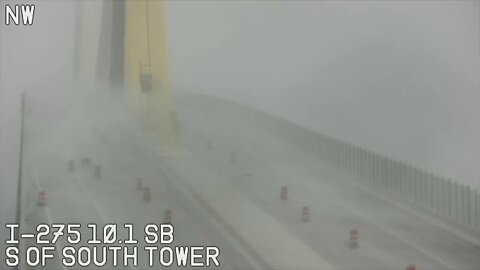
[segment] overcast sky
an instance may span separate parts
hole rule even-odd
[[[317,130],[458,180],[480,187],[480,104],[479,1],[206,1],[167,1],[167,12],[172,82],[175,93],[199,93],[215,95],[243,102]],[[44,89],[58,87],[71,77],[73,38],[73,1],[38,0],[34,27],[3,27],[3,11],[6,1],[0,0],[2,9],[0,102],[0,189],[5,189],[16,177],[18,115],[19,93],[24,87],[41,97]]]
[[[480,141],[480,101],[479,78],[480,70],[479,1],[252,1],[170,2],[168,4],[168,23],[173,81],[176,92],[186,91],[208,93],[244,102],[323,132],[379,152],[417,165],[437,173],[479,186]]]

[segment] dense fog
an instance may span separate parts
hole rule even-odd
[[[479,183],[479,143],[479,28],[478,1],[418,1],[358,2],[302,1],[298,2],[242,1],[223,2],[213,1],[167,1],[167,10],[171,72],[175,94],[184,92],[212,94],[246,103],[323,132],[438,173],[473,185]],[[38,1],[34,27],[2,27],[2,130],[3,144],[11,151],[2,151],[4,164],[15,155],[15,136],[18,94],[23,89],[27,88],[34,93],[70,78],[73,42],[73,1]]]
[[[169,72],[174,96],[207,95],[245,105],[318,132],[467,185],[480,190],[480,1],[209,1],[200,1],[166,1]],[[82,123],[98,121],[108,124],[113,105],[104,92],[96,100],[94,90],[73,79],[75,4],[73,0],[10,1],[0,0],[0,216],[2,220],[13,220],[19,157],[20,94],[26,90],[29,104],[41,120],[53,124],[65,120],[62,115],[73,107],[93,103],[92,110],[102,116],[102,101],[105,109],[105,117],[97,120],[87,105],[78,113],[88,115],[83,119],[78,115],[72,118]],[[201,136],[230,136],[215,128],[215,116],[222,115],[220,103],[201,100],[197,103],[179,98],[178,114],[190,125],[191,136],[203,128]],[[36,3],[35,20],[32,26],[5,26],[5,4]],[[263,136],[263,131],[242,129],[236,140],[258,139],[258,149],[274,148],[281,143]],[[61,124],[55,132],[61,142],[63,131],[81,141],[82,131],[75,137],[74,127]],[[210,110],[209,121],[202,122],[201,108],[195,108],[203,101]],[[212,167],[233,173],[211,156]],[[238,186],[250,195],[252,201],[257,200],[254,188]],[[298,169],[286,173],[301,175],[305,180],[314,177]],[[100,9],[97,14],[93,14],[91,23],[100,25]],[[240,117],[231,119],[243,124],[245,119]],[[258,166],[252,162],[244,166]],[[334,195],[338,187],[331,187]],[[97,44],[100,39],[95,40],[88,41]],[[227,133],[235,130],[236,124]]]

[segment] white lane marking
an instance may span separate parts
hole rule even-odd
[[[419,251],[428,257],[447,267],[448,269],[452,270],[456,270],[456,268],[452,266],[437,256],[431,253],[414,243],[401,237],[400,235],[396,233],[384,226],[373,222],[366,215],[362,214],[358,210],[351,206],[345,203],[340,204],[347,209],[352,214],[364,220],[364,221],[372,226],[376,227],[382,231],[393,236],[394,237],[403,242]],[[313,185],[310,180],[306,183],[311,190],[315,190],[319,191],[319,187],[317,185]]]
[[[103,212],[98,205],[96,200],[92,194],[85,186],[83,183],[83,181],[78,180],[77,176],[75,174],[74,179],[75,181],[82,190],[87,194],[89,201],[90,202],[97,213],[101,218],[104,222],[104,223],[108,223],[107,219],[108,220],[109,220],[105,214]]]
[[[451,233],[461,239],[467,242],[476,246],[480,246],[480,234],[476,241],[472,240],[472,236],[467,235],[459,230],[456,229],[451,226],[439,222],[433,218],[422,214],[416,210],[410,207],[390,199],[379,193],[373,191],[369,189],[359,182],[356,181],[350,182],[343,180],[342,181],[353,184],[353,185],[367,193],[385,202],[389,203],[402,210],[410,214],[420,218],[431,225]],[[337,177],[342,178],[339,173],[335,173]]]
[[[202,207],[198,207],[203,214],[207,216],[212,220],[211,224],[216,227],[216,230],[221,231],[222,235],[234,246],[234,248],[242,254],[242,256],[248,260],[250,265],[254,266],[254,269],[263,269],[247,252],[226,230],[226,229],[215,221],[206,210]],[[151,160],[158,160],[161,162],[160,158],[157,153],[151,150],[150,148],[146,147],[143,150],[136,140],[131,141],[137,142],[136,144],[140,151],[142,151],[148,156],[150,156]],[[163,174],[162,173],[169,175],[173,178],[177,178],[163,168],[161,172],[159,167],[163,166],[159,164],[158,166],[154,166],[158,173]],[[189,194],[188,189],[182,186],[180,189],[184,190],[186,196],[190,197],[190,200],[195,202],[197,201],[193,196]]]
[[[199,235],[197,236],[201,237],[203,236],[206,240],[208,242],[213,244],[214,243],[209,236],[197,227],[199,226],[189,226],[192,225],[190,222],[188,227],[194,229],[192,230],[197,232],[198,233],[193,235]],[[229,269],[233,270],[233,268],[229,263],[225,262],[223,262],[221,266],[224,269]],[[216,230],[217,232],[221,230],[224,232],[223,229],[218,228],[218,224],[214,224],[212,225],[216,227]],[[173,196],[175,198],[171,199],[174,201],[178,200]],[[200,211],[204,212],[203,208],[202,210],[201,208]],[[204,215],[209,215],[206,213],[204,213]],[[190,218],[188,214],[185,215]],[[258,269],[262,269],[260,268],[255,268]],[[235,241],[231,241],[229,242],[233,242]],[[175,203],[178,204],[178,202]],[[243,252],[243,251],[244,250],[240,251]]]
[[[64,249],[63,248],[60,244],[60,241],[56,241],[55,245],[57,252],[57,256],[58,254],[60,260],[59,262],[63,270],[69,270],[63,264],[61,259],[60,258],[62,258],[62,254],[60,250]],[[44,208],[49,224],[54,224],[53,219],[48,203],[44,206]],[[38,191],[40,191],[44,190],[41,185],[39,179],[38,181],[38,176],[34,170],[32,173],[32,175],[33,179]]]
[[[112,147],[112,148],[118,155],[118,157],[127,157],[128,161],[124,159],[122,163],[128,164],[128,162],[129,162],[133,163],[134,159],[129,155],[122,155],[118,149],[119,148]],[[200,235],[206,238],[208,242],[209,242],[213,243],[207,235],[201,231],[200,230],[197,226],[192,226],[193,230],[197,231],[199,236]],[[225,269],[233,269],[230,264],[229,264],[225,262],[221,266]],[[157,169],[157,173],[160,173],[158,168],[152,164],[152,166],[156,171]],[[237,245],[237,243],[229,238],[230,242],[235,242],[234,245]],[[215,227],[217,227],[217,232],[219,229],[217,224],[214,224]],[[243,253],[245,251],[241,250],[242,254]],[[178,199],[173,198],[174,201]],[[261,269],[257,267],[256,269]],[[236,247],[237,249],[238,251],[238,247]],[[203,209],[200,210],[203,211]],[[140,150],[142,149],[137,149]]]
[[[203,236],[204,236],[207,241],[213,244],[214,242],[204,233],[196,226],[193,226],[194,230],[199,233],[197,234]],[[222,268],[227,269],[233,270],[232,266],[228,263],[227,262],[223,262],[222,264]],[[221,252],[220,249],[219,252]],[[259,269],[261,268],[256,268]]]
[[[97,212],[104,222],[104,223],[108,223],[107,219],[108,220],[110,220],[103,212],[98,205],[97,201],[94,197],[93,195],[84,184],[83,181],[79,181],[78,179],[75,179],[78,184],[82,190],[86,193],[89,198],[90,203],[92,204],[94,208]],[[129,268],[133,270],[137,270],[137,267],[134,266],[129,264]],[[74,177],[76,178],[76,174]]]
[[[250,265],[254,266],[254,269],[262,269],[262,267],[253,259],[235,239],[227,232],[225,228],[216,222],[210,215],[203,207],[198,207],[199,210],[203,212],[203,214],[209,217],[213,226],[215,226],[217,231],[220,231],[223,236],[229,242],[234,246],[234,249],[241,253],[244,258],[248,260]],[[122,127],[123,134],[132,140],[129,141],[134,143],[139,152],[143,153],[149,162],[157,161],[162,162],[160,159],[161,156],[150,148],[146,143],[147,142],[142,140],[139,137],[131,134]],[[160,169],[161,165],[155,166],[155,164],[151,163],[152,167],[160,174],[166,174],[172,176],[168,171],[164,169]],[[191,201],[195,202],[198,201],[189,194],[188,189],[186,191],[184,186],[179,188],[184,191],[185,195],[189,197]],[[227,268],[234,269],[228,264],[226,262]],[[209,239],[203,232],[202,234],[208,239]],[[118,150],[113,147],[112,149]],[[118,155],[121,156],[126,156],[124,155]],[[175,176],[172,177],[175,178]]]
[[[394,232],[386,227],[372,222],[366,215],[362,214],[354,208],[346,203],[340,204],[347,209],[351,214],[356,216],[362,219],[372,226],[376,227],[382,231],[393,236],[394,237],[410,246],[422,253],[431,259],[443,265],[451,270],[455,270],[456,268],[452,266],[443,260],[439,257],[431,253],[423,248],[412,242],[403,238],[398,234]],[[319,192],[322,191],[320,187],[309,180],[303,182],[308,186],[310,190],[315,190]],[[352,183],[346,181],[342,179],[343,182]],[[338,174],[336,176],[341,178]],[[358,183],[354,185],[359,185]]]

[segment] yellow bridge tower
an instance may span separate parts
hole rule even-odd
[[[167,33],[164,0],[105,0],[103,1],[78,1],[77,8],[75,73],[80,80],[95,81],[109,84],[112,89],[123,89],[129,108],[139,119],[146,131],[162,150],[177,150],[179,146],[177,118],[170,86],[168,67]]]

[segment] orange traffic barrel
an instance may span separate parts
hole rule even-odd
[[[169,209],[168,209],[164,211],[164,223],[168,223],[168,224],[172,222],[172,211]]]
[[[348,245],[350,248],[357,248],[359,246],[358,237],[359,239],[359,234],[358,229],[354,229],[350,230]]]
[[[68,170],[69,172],[73,172],[74,170],[74,160],[70,160],[68,164]]]
[[[301,221],[305,222],[310,221],[310,214],[309,207],[305,206],[302,209],[301,217]]]
[[[38,196],[38,201],[37,205],[42,207],[46,205],[46,192],[44,191],[39,191]]]
[[[151,192],[149,187],[145,187],[144,189],[143,187],[143,201],[150,202],[151,200]]]

